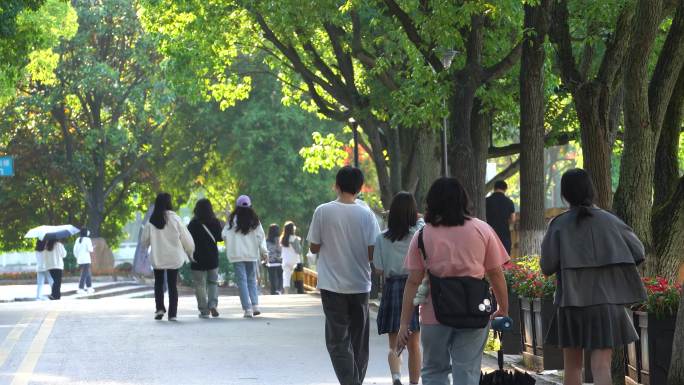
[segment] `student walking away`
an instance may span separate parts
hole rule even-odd
[[[45,269],[47,269],[52,279],[51,292],[49,296],[49,300],[59,300],[61,297],[61,287],[64,265],[63,259],[68,255],[64,246],[61,242],[54,240],[44,241],[42,245],[43,249],[41,250],[43,255],[45,265]]]
[[[217,310],[218,302],[218,278],[219,254],[217,242],[221,241],[222,224],[215,215],[211,202],[207,199],[199,199],[196,204],[193,212],[194,216],[187,227],[195,243],[194,260],[190,265],[200,318],[207,318],[220,316]]]
[[[166,277],[169,296],[168,321],[177,321],[178,293],[177,285],[178,275],[178,269],[189,259],[194,262],[193,256],[195,245],[192,237],[180,218],[173,210],[171,194],[165,193],[159,193],[156,198],[153,211],[148,224],[144,225],[141,241],[143,247],[150,248],[150,261],[154,271],[155,283],[154,287],[156,308],[155,319],[160,321],[166,312],[164,301],[164,278]]]
[[[495,182],[494,191],[490,196],[486,198],[486,219],[488,224],[493,228],[509,254],[510,254],[512,245],[510,226],[515,220],[515,209],[513,201],[505,195],[508,187],[505,181],[499,180]]]
[[[282,278],[283,288],[289,290],[291,286],[292,275],[296,267],[301,261],[301,253],[302,249],[300,237],[296,235],[296,225],[291,221],[284,223],[283,232],[280,238],[280,243],[282,247],[282,253],[283,265]]]
[[[266,239],[266,243],[268,252],[268,258],[266,262],[266,266],[268,270],[268,278],[270,285],[270,295],[282,294],[283,290],[283,280],[282,255],[282,248],[279,241],[280,229],[277,224],[271,224],[269,227],[268,235]]]
[[[91,266],[92,260],[91,260],[94,249],[91,239],[88,237],[89,233],[87,229],[82,229],[79,237],[74,244],[73,251],[80,269],[80,274],[79,287],[77,291],[77,294],[94,293],[94,290],[92,286],[92,275]]]
[[[646,292],[636,266],[644,261],[644,246],[629,227],[614,215],[594,205],[595,191],[589,175],[583,169],[571,169],[561,177],[561,195],[570,206],[569,211],[558,216],[551,222],[542,244],[541,267],[544,274],[549,275],[555,274],[558,279],[554,302],[557,307],[556,316],[547,336],[547,342],[563,348],[565,373],[564,385],[580,385],[584,351],[590,351],[592,374],[596,385],[611,385],[611,362],[612,350],[639,339],[626,306],[646,301]]]
[[[253,209],[251,200],[246,194],[237,198],[235,210],[229,215],[228,222],[221,233],[225,243],[228,260],[233,263],[242,306],[245,318],[251,318],[262,313],[259,308],[257,277],[258,262],[261,257],[266,258],[268,251],[266,246],[264,230],[256,213]]]
[[[414,300],[419,286],[426,275],[429,281],[429,291],[420,307],[421,340],[423,351],[422,384],[427,385],[447,385],[450,371],[454,381],[461,385],[479,385],[482,356],[488,335],[490,318],[508,315],[508,296],[502,265],[509,261],[509,256],[493,229],[486,223],[472,216],[468,210],[469,199],[461,183],[456,178],[441,178],[433,183],[427,195],[426,226],[415,235],[410,244],[405,265],[409,272],[403,299],[400,328],[397,338],[397,350],[401,351],[410,339],[410,326],[414,311]],[[490,283],[498,302],[498,309],[493,309],[490,294]]]
[[[36,265],[37,289],[36,300],[43,300],[47,299],[42,296],[42,292],[46,281],[47,281],[51,288],[54,282],[46,266],[45,254],[44,252],[46,244],[46,241],[41,240],[37,240],[35,249]]]
[[[375,243],[373,262],[377,272],[384,276],[383,291],[377,318],[378,334],[388,334],[390,351],[388,358],[393,385],[401,385],[401,355],[397,355],[395,351],[397,333],[400,328],[400,320],[404,288],[408,275],[408,271],[404,266],[405,259],[411,241],[414,235],[424,224],[423,220],[418,218],[417,206],[413,195],[407,192],[400,192],[393,198],[388,217],[388,229],[378,236]],[[408,344],[409,366],[409,378],[410,384],[418,384],[420,373],[422,357],[420,346],[420,332],[416,307],[408,328],[410,333]]]
[[[366,205],[360,204],[355,200],[364,183],[363,173],[359,169],[347,166],[339,170],[336,177],[336,191],[339,199],[320,206],[315,210],[307,239],[312,253],[318,253],[318,288],[320,289],[323,309],[325,316],[325,332],[327,348],[337,377],[341,385],[360,385],[364,382],[369,356],[369,315],[368,303],[371,286],[371,272],[370,263],[376,238],[380,231],[375,215]]]

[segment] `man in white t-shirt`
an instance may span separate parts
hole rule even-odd
[[[369,316],[368,303],[371,286],[371,274],[370,261],[372,257],[375,240],[380,231],[375,215],[365,204],[360,204],[356,199],[364,183],[364,177],[361,170],[347,166],[338,171],[336,179],[337,200],[319,206],[314,213],[307,239],[310,243],[311,252],[318,254],[317,270],[318,274],[318,287],[321,292],[322,304],[326,319],[325,331],[327,348],[340,385],[361,385],[365,377],[369,353]]]

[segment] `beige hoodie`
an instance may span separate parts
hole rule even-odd
[[[150,260],[151,264],[154,269],[178,269],[193,255],[195,246],[191,235],[179,216],[172,211],[166,211],[166,224],[163,229],[159,229],[149,222],[145,225],[140,242],[146,248],[151,246],[150,255]]]

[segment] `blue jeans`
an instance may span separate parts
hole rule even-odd
[[[257,262],[234,262],[236,280],[238,286],[240,299],[243,310],[250,310],[258,305],[257,267]]]
[[[41,299],[42,295],[42,293],[46,280],[51,287],[53,283],[53,279],[48,271],[40,271],[38,272],[37,273],[37,294],[36,299]]]
[[[448,375],[451,371],[454,384],[463,385],[479,385],[482,356],[488,335],[489,328],[475,329],[458,329],[442,325],[427,325],[421,324],[421,339],[423,350],[423,363],[421,373],[423,385],[449,385]]]

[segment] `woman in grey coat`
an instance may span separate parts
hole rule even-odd
[[[644,260],[644,246],[629,227],[614,215],[593,205],[594,189],[589,175],[582,168],[566,171],[561,180],[561,193],[564,200],[570,204],[570,210],[554,219],[550,224],[542,244],[541,268],[545,275],[557,274],[557,286],[554,302],[557,308],[554,324],[547,337],[547,342],[563,348],[565,372],[564,385],[580,385],[584,349],[591,351],[591,365],[595,385],[612,385],[610,369],[612,350],[638,340],[638,336],[625,306],[646,300],[646,292],[636,267]]]

